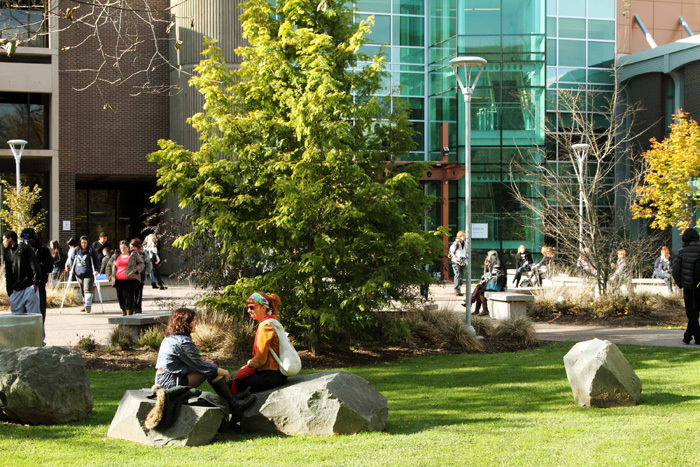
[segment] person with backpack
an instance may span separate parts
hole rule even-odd
[[[699,322],[700,290],[698,286],[700,282],[700,236],[695,229],[688,228],[684,230],[681,236],[682,246],[677,252],[677,256],[673,264],[672,272],[673,278],[678,287],[682,289],[687,319],[688,323],[682,342],[687,345],[694,337],[696,345],[700,345],[700,326]]]
[[[461,230],[457,232],[456,238],[450,247],[448,256],[452,263],[454,274],[454,296],[462,296],[461,287],[466,270],[467,265],[466,260],[466,235],[464,231]],[[470,293],[470,284],[467,284],[467,293]]]
[[[42,316],[42,321],[45,322],[47,305],[46,285],[49,281],[49,277],[53,270],[53,258],[51,252],[48,247],[44,245],[38,237],[34,228],[26,228],[21,231],[20,239],[25,243],[32,247],[41,268],[41,282],[37,285],[37,289],[39,296],[40,309]]]
[[[281,301],[277,294],[255,293],[248,298],[246,308],[248,313],[258,324],[251,359],[237,371],[229,382],[231,389],[234,394],[250,388],[250,392],[258,392],[277,387],[286,383],[287,377],[281,372],[278,364],[271,351],[279,356],[280,350],[280,342],[277,332],[271,322],[267,321],[272,319],[277,320],[278,312]]]
[[[99,257],[93,247],[89,245],[87,236],[81,236],[79,246],[72,249],[69,254],[66,262],[65,269],[69,273],[72,271],[78,281],[83,299],[84,308],[80,310],[87,313],[91,313],[91,308],[93,296],[93,289],[95,281],[95,276],[98,272],[97,266],[100,262]],[[71,279],[69,274],[69,280]]]

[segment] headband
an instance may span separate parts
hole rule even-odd
[[[269,301],[264,297],[258,293],[255,293],[250,296],[248,300],[253,300],[262,305],[268,308],[269,308]]]

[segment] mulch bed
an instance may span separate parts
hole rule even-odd
[[[360,346],[356,346],[352,349],[335,349],[329,348],[323,349],[321,355],[313,356],[306,350],[298,350],[304,369],[321,370],[369,365],[375,365],[379,363],[420,356],[455,354],[466,353],[460,349],[435,349],[413,346],[389,346],[376,343],[364,343]],[[101,351],[89,352],[80,351],[85,365],[88,370],[108,371],[125,371],[154,370],[158,352],[146,348],[125,351],[115,350],[108,352]],[[485,349],[485,353],[515,352],[527,349],[524,344],[500,339],[486,338],[481,341]],[[208,355],[219,365],[233,372],[243,364],[248,357],[244,356],[237,358],[225,358],[215,355]]]

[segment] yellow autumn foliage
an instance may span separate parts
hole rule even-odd
[[[670,135],[661,142],[651,138],[651,149],[642,155],[647,165],[647,172],[644,178],[644,185],[636,189],[637,198],[632,208],[634,218],[645,218],[652,219],[651,228],[664,229],[673,226],[683,229],[690,226],[696,205],[700,198],[700,193],[692,183],[700,177],[700,126],[685,112],[679,110],[674,116],[674,123],[670,126],[671,130]]]

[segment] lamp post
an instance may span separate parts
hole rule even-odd
[[[578,162],[579,197],[579,253],[583,253],[583,215],[584,193],[584,165],[590,145],[586,143],[572,144],[572,148],[577,156]]]
[[[11,149],[15,159],[16,163],[16,184],[17,196],[20,192],[20,162],[23,151],[26,144],[28,144],[27,141],[19,139],[14,139],[7,142]]]
[[[471,172],[471,100],[473,91],[487,62],[485,58],[465,56],[452,58],[449,63],[453,69],[459,87],[464,97],[465,109],[465,192],[465,230],[466,272],[465,278],[467,291],[466,305],[469,305],[471,293]],[[466,306],[466,322],[468,328],[472,333],[476,333],[471,323],[471,306]],[[464,81],[460,75],[460,69],[464,69]]]

